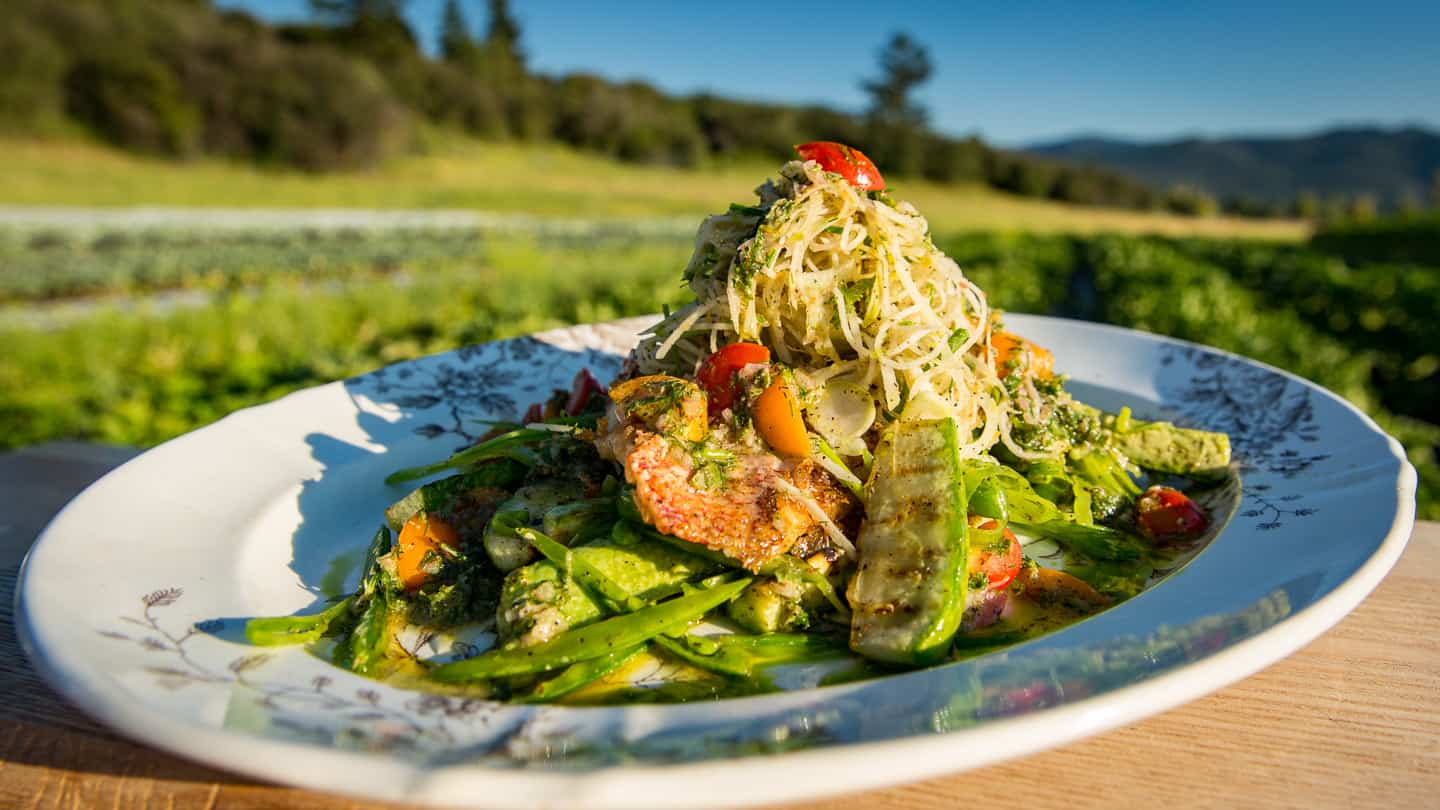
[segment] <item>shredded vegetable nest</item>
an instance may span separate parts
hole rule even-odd
[[[885,192],[865,192],[811,162],[792,161],[782,168],[781,177],[758,188],[759,207],[735,207],[702,223],[685,276],[696,300],[666,317],[643,337],[635,355],[638,372],[692,376],[701,361],[718,347],[741,340],[764,343],[778,360],[793,367],[804,390],[808,414],[826,389],[868,392],[876,415],[862,428],[882,427],[908,406],[924,404],[937,417],[952,416],[960,429],[962,458],[979,456],[1000,442],[1018,457],[1034,459],[1052,454],[1022,448],[1011,437],[1012,419],[1041,424],[1040,398],[1027,378],[1013,396],[1000,379],[990,341],[994,321],[984,292],[930,241],[927,222],[909,202],[894,202]]]

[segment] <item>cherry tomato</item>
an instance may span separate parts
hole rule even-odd
[[[1023,568],[1023,553],[1020,543],[1012,531],[1006,528],[1002,534],[1009,542],[1008,548],[1002,553],[989,548],[979,548],[972,546],[969,562],[970,573],[982,572],[987,576],[989,590],[999,590],[1006,588],[1016,577]],[[988,520],[975,527],[983,531],[994,529],[997,524],[994,520]]]
[[[589,403],[594,395],[606,395],[606,388],[586,369],[582,369],[575,377],[572,382],[572,386],[565,410],[568,415],[573,416],[579,415]]]
[[[777,375],[774,381],[756,400],[754,411],[754,424],[761,437],[778,453],[788,457],[802,458],[810,456],[810,446],[798,399],[791,385],[782,377]]]
[[[456,548],[458,544],[456,532],[448,523],[422,512],[409,519],[403,526],[396,543],[396,576],[407,590],[416,590],[426,582],[431,572],[427,569],[426,560],[430,553],[443,554],[442,547]]]
[[[770,362],[770,354],[766,346],[750,343],[736,343],[724,347],[708,357],[701,365],[697,374],[697,381],[708,394],[711,414],[716,414],[733,404],[737,395],[736,384],[736,374],[747,365]]]
[[[826,141],[816,141],[795,146],[796,151],[802,160],[813,160],[825,171],[838,174],[857,188],[865,191],[886,189],[885,181],[872,161],[859,150],[839,143]]]
[[[1152,486],[1138,500],[1138,526],[1141,533],[1148,538],[1160,540],[1180,540],[1191,539],[1203,533],[1208,525],[1208,519],[1203,510],[1184,494],[1170,487]]]

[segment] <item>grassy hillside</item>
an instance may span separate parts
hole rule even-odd
[[[446,138],[429,146],[425,154],[393,159],[375,170],[323,175],[207,160],[180,163],[144,158],[88,143],[0,140],[0,205],[177,206],[424,208],[466,208],[560,217],[605,218],[697,216],[749,198],[750,192],[776,166],[756,161],[721,163],[694,170],[627,165],[562,147],[486,143]],[[1308,225],[1298,221],[1203,218],[1078,206],[1005,194],[980,186],[952,186],[906,181],[895,189],[925,212],[935,230],[1014,230],[1079,234],[1101,232],[1292,239],[1307,235]]]

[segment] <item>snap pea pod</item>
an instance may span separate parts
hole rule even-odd
[[[1073,484],[1062,463],[1050,460],[1041,460],[1028,464],[1024,477],[1036,495],[1054,504],[1068,505],[1073,495]]]
[[[362,675],[375,676],[380,675],[391,641],[389,599],[385,590],[379,589],[372,595],[354,628],[341,644],[336,647],[332,658],[335,664]]]
[[[1097,525],[1082,525],[1059,520],[1035,524],[1012,522],[1012,527],[1024,534],[1040,539],[1052,540],[1069,550],[1074,551],[1096,560],[1117,561],[1131,561],[1140,559],[1147,550],[1140,539],[1108,527]]]
[[[517,700],[521,703],[547,703],[558,699],[596,681],[621,667],[644,649],[644,644],[639,645],[573,664],[558,675],[538,685],[529,693]]]
[[[1141,490],[1130,475],[1134,465],[1128,465],[1124,457],[1113,451],[1101,448],[1097,448],[1084,451],[1072,451],[1070,455],[1070,470],[1090,485],[1102,487],[1111,493],[1128,499],[1132,501],[1140,496]]]
[[[563,504],[547,510],[543,515],[542,524],[543,532],[564,546],[574,546],[590,539],[609,534],[615,519],[615,506],[613,498],[596,498]]]
[[[1004,522],[1009,520],[1008,498],[1005,491],[994,478],[988,478],[980,484],[972,494],[968,506],[970,512],[985,517]]]
[[[553,439],[557,435],[554,431],[520,428],[505,433],[455,453],[447,459],[432,464],[403,469],[390,474],[384,481],[388,485],[405,482],[472,465],[491,459],[511,458],[524,463],[525,459],[523,455],[518,456],[513,452],[543,439]]]
[[[1165,421],[1148,422],[1132,418],[1128,406],[1114,416],[1084,406],[1101,419],[1103,425],[1112,431],[1111,444],[1132,462],[1148,470],[1205,479],[1223,478],[1227,472],[1232,454],[1228,434],[1180,427]]]
[[[850,655],[847,645],[829,637],[812,633],[775,633],[756,635],[735,634],[713,637],[721,649],[744,650],[760,665],[800,663]]]
[[[379,565],[379,559],[391,550],[391,532],[387,526],[382,525],[377,531],[368,547],[361,567],[360,594],[368,597],[379,587],[381,571]]]
[[[815,588],[838,613],[848,616],[849,608],[840,598],[838,593],[826,575],[816,570],[799,558],[786,554],[772,559],[760,567],[759,574],[782,578],[791,577]]]
[[[850,655],[848,648],[827,638],[801,633],[773,633],[754,635],[739,634],[708,636],[683,635],[677,638],[657,636],[653,642],[700,668],[734,677],[750,678],[766,666],[803,663]]]
[[[528,645],[545,641],[565,631],[603,618],[606,612],[593,593],[572,576],[563,575],[558,565],[548,560],[540,560],[510,573],[504,581],[497,618],[497,627],[503,640]],[[618,585],[628,594],[650,601],[666,598],[680,592],[684,584],[693,582],[722,569],[706,560],[627,529],[623,522],[617,523],[611,536],[569,550],[571,559],[580,559]]]
[[[629,496],[623,494],[617,498],[617,507],[622,519],[615,524],[612,534],[619,543],[638,542],[646,538],[659,541],[726,568],[739,568],[738,561],[708,547],[659,532],[643,521]]]
[[[391,535],[388,528],[382,524],[373,537],[362,564],[360,590],[333,605],[320,613],[300,616],[260,617],[249,620],[244,627],[247,641],[258,646],[275,646],[310,643],[324,637],[343,633],[377,585],[378,558],[389,550]]]
[[[752,676],[753,662],[740,651],[717,648],[709,653],[694,648],[688,635],[678,639],[661,635],[655,637],[652,642],[674,656],[701,669],[730,677],[746,678]]]
[[[630,593],[594,566],[583,556],[574,554],[567,548],[545,534],[526,528],[518,530],[518,534],[531,544],[549,561],[575,578],[584,588],[597,597],[609,613],[632,612],[646,606],[646,601]]]
[[[247,642],[259,646],[277,646],[310,643],[326,635],[335,624],[349,617],[355,598],[350,596],[336,603],[321,613],[301,616],[262,617],[247,620],[244,631]]]
[[[989,475],[975,487],[971,494],[968,507],[970,512],[1004,522],[1011,521],[1037,523],[1061,518],[1061,511],[1054,503],[1036,493],[1025,477],[1009,467],[996,464],[988,471]]]
[[[732,598],[747,586],[752,579],[745,577],[704,590],[695,591],[668,601],[572,630],[533,646],[493,650],[476,657],[444,665],[434,670],[430,675],[441,682],[461,682],[550,671],[643,643],[660,634],[682,628]]]

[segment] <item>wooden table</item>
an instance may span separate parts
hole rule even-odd
[[[801,806],[811,808],[898,808],[1023,807],[1027,810],[1091,807],[1282,807],[1407,808],[1440,806],[1440,523],[1421,523],[1396,568],[1365,603],[1338,626],[1295,655],[1238,684],[1160,716],[1063,748],[983,770]],[[39,681],[18,650],[11,611],[18,563],[45,521],[79,489],[135,452],[77,444],[52,443],[0,456],[0,492],[7,506],[0,524],[0,684],[8,698],[0,704],[0,808],[173,808],[363,808],[394,807],[259,783],[188,762],[123,739],[85,719]]]

